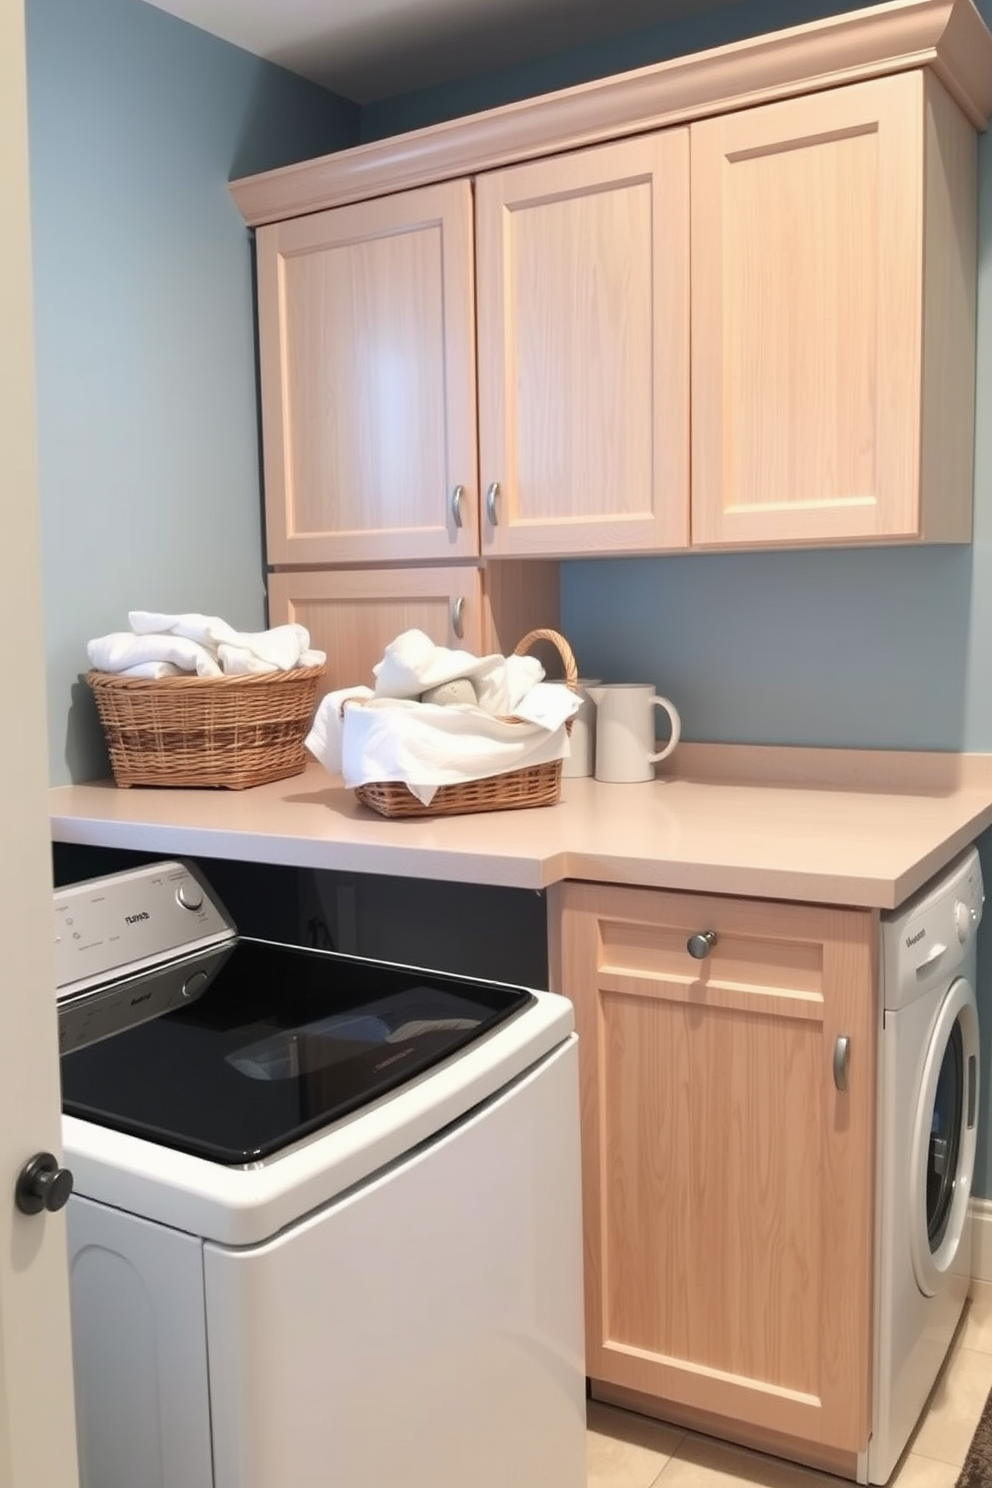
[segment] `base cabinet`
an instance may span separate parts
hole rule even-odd
[[[551,892],[551,983],[573,999],[580,1039],[587,1365],[594,1386],[619,1387],[676,1419],[699,1419],[730,1439],[806,1443],[821,1459],[865,1450],[870,1420],[876,917],[870,912],[566,882]]]

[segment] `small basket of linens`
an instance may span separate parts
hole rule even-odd
[[[130,631],[113,632],[87,643],[91,669],[86,676],[103,730],[116,785],[245,789],[302,773],[309,761],[304,741],[314,716],[318,684],[325,671],[325,654],[312,649],[306,628],[289,624],[258,633],[239,632],[218,617],[195,614],[175,615],[132,610],[129,614]]]
[[[340,775],[362,805],[385,818],[432,817],[551,805],[559,800],[562,762],[569,750],[568,735],[579,704],[576,661],[568,642],[556,630],[538,629],[528,633],[509,656],[480,656],[435,645],[422,630],[410,630],[395,638],[373,670],[376,685],[341,689],[322,698],[305,744],[331,774]],[[547,681],[540,659],[530,653],[541,642],[547,642],[564,672],[563,680]]]

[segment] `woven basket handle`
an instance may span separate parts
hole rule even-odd
[[[577,691],[578,673],[574,655],[568,643],[560,633],[550,629],[539,628],[531,631],[520,640],[514,649],[514,655],[525,655],[537,641],[547,641],[557,649],[564,667],[564,681],[571,691]]]

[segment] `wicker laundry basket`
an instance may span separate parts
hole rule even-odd
[[[153,680],[132,678],[96,671],[87,674],[107,743],[115,782],[120,787],[142,786],[248,788],[302,773],[309,759],[303,745],[315,711],[317,684],[325,669],[322,665],[277,672],[214,678],[179,676]]]
[[[356,788],[356,799],[384,817],[399,818],[462,814],[551,805],[559,800],[562,760],[558,759],[481,779],[440,786],[428,806],[420,802],[402,782],[368,783]],[[523,655],[541,641],[547,641],[558,651],[564,670],[564,682],[573,691],[577,690],[578,673],[574,656],[568,643],[558,632],[548,629],[537,629],[528,633],[514,649],[514,655]],[[570,718],[564,727],[571,731]]]

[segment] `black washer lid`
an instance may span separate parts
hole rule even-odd
[[[260,1160],[394,1090],[474,1042],[534,1000],[526,989],[243,938],[199,1000],[61,1057],[63,1109],[68,1114],[224,1164],[239,1165]]]

